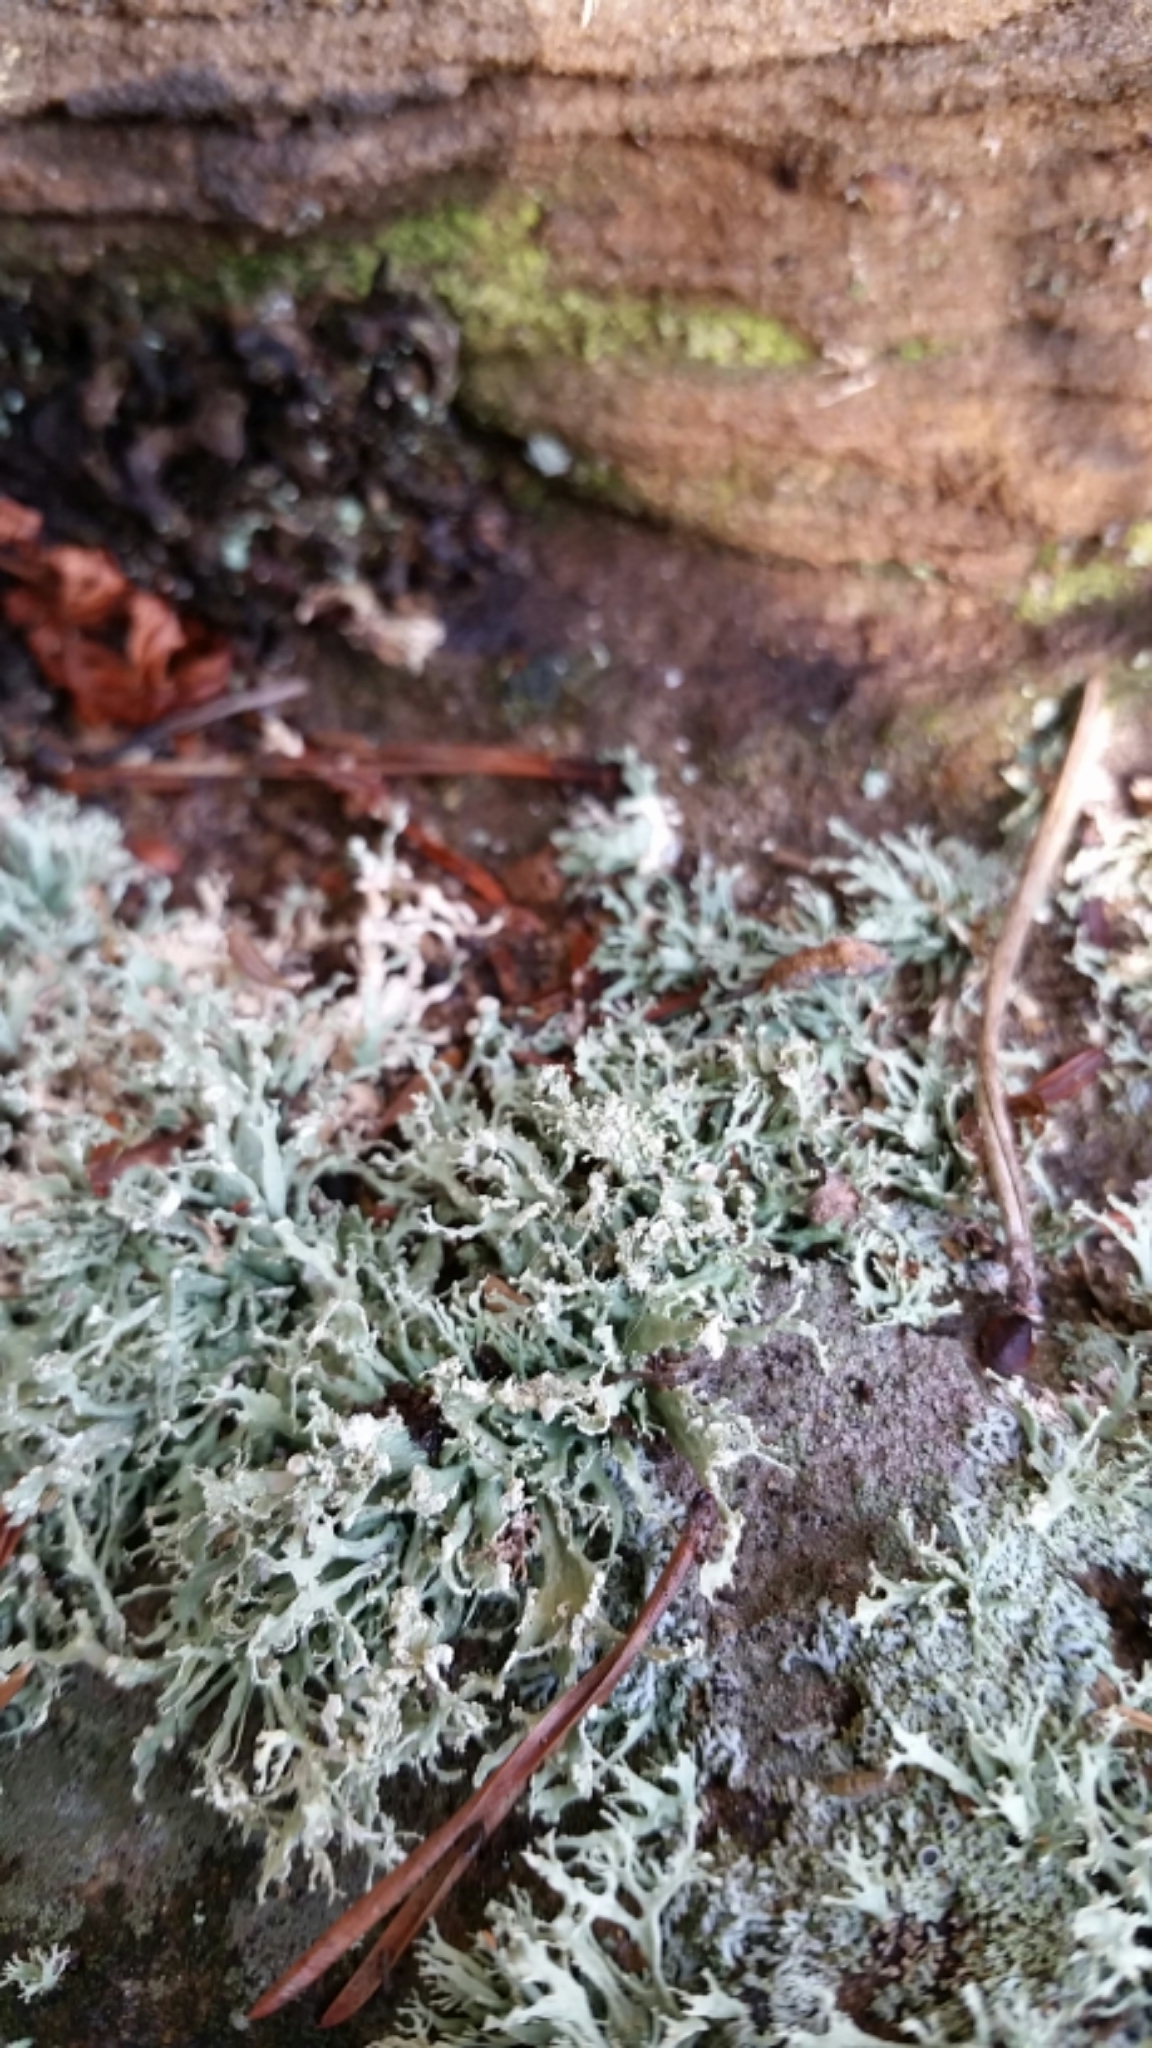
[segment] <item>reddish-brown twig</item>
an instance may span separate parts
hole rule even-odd
[[[110,767],[140,749],[154,749],[173,739],[237,717],[274,710],[307,694],[310,686],[302,677],[272,678],[247,690],[175,711],[132,733],[112,746],[84,755],[81,765],[91,767]]]
[[[511,907],[508,894],[502,883],[480,864],[445,844],[410,819],[399,836],[404,847],[458,880],[469,892],[491,908],[506,910]]]
[[[15,1553],[26,1525],[11,1518],[5,1510],[0,1509],[0,1568],[7,1564]],[[0,1711],[4,1710],[17,1695],[30,1676],[33,1668],[32,1662],[25,1662],[0,1679]]]
[[[326,2031],[353,2016],[388,1979],[406,1951],[457,1884],[485,1842],[489,1829],[477,1822],[410,1893],[345,1986],[321,2016],[319,2026]]]
[[[585,757],[554,756],[516,747],[437,742],[355,747],[335,735],[327,735],[295,756],[266,752],[194,755],[175,760],[86,765],[81,762],[46,761],[47,772],[65,789],[81,795],[127,786],[163,792],[207,782],[249,780],[319,782],[353,798],[376,794],[381,784],[391,779],[452,777],[474,775],[575,784],[610,794],[620,785],[617,766]]]
[[[538,1768],[581,1719],[610,1695],[637,1655],[705,1549],[715,1526],[715,1505],[710,1494],[700,1492],[692,1503],[682,1536],[650,1596],[626,1636],[544,1712],[519,1745],[447,1821],[347,1911],[255,2002],[250,2019],[268,2017],[301,1993],[386,1916],[396,1916],[322,2019],[323,2026],[335,2025],[362,2007],[447,1895],[467,1864],[503,1821]]]
[[[1099,754],[1105,732],[1104,703],[1106,684],[1104,676],[1095,674],[1086,685],[1077,723],[1057,782],[1034,839],[988,965],[978,1057],[977,1108],[986,1168],[1003,1223],[1009,1272],[1006,1302],[1009,1310],[1039,1327],[1043,1317],[1026,1182],[1018,1154],[999,1070],[1000,1043],[1013,985],[1032,923],[1046,899],[1084,802],[1087,777]]]
[[[25,1522],[18,1522],[11,1518],[4,1509],[0,1509],[0,1569],[4,1566],[14,1554],[26,1526]]]

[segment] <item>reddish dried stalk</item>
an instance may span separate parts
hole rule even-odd
[[[1009,1271],[1006,1306],[1038,1327],[1044,1322],[1030,1218],[1028,1190],[1017,1150],[999,1069],[1000,1044],[1015,979],[1033,921],[1046,900],[1083,805],[1089,772],[1098,758],[1106,731],[1104,712],[1106,677],[1097,673],[1085,685],[1080,711],[1060,774],[1037,831],[988,964],[977,1066],[977,1109],[987,1174],[1002,1218]]]
[[[139,748],[155,749],[167,741],[237,717],[275,709],[308,693],[310,686],[303,678],[288,677],[268,680],[247,690],[171,712],[105,749],[85,755],[81,765],[107,768]]]
[[[352,2017],[389,1978],[407,1950],[458,1883],[486,1841],[489,1830],[478,1822],[411,1892],[341,1992],[320,2017],[319,2026],[326,2031]]]
[[[439,742],[370,747],[351,744],[355,736],[331,736],[297,756],[269,753],[203,755],[168,761],[122,762],[106,766],[69,762],[54,768],[53,778],[61,787],[80,795],[128,786],[163,792],[203,782],[244,780],[319,781],[350,796],[375,794],[381,781],[400,778],[445,777],[474,774],[580,784],[611,793],[619,786],[619,770],[612,764],[585,757],[552,756],[522,748]]]
[[[468,891],[491,908],[507,910],[510,906],[508,894],[502,883],[479,863],[453,849],[410,820],[400,835],[402,845],[461,882]]]
[[[632,1663],[705,1549],[715,1527],[715,1502],[703,1491],[693,1500],[682,1536],[649,1597],[626,1636],[548,1708],[518,1746],[450,1818],[348,1910],[255,2003],[248,2018],[268,2017],[300,1994],[387,1915],[396,1916],[324,2016],[321,2025],[333,2026],[361,2008],[446,1896],[467,1865],[515,1805],[533,1774],[583,1717],[609,1696]]]
[[[893,964],[891,956],[874,944],[851,935],[846,935],[800,949],[773,962],[760,978],[759,988],[764,991],[810,981],[825,976],[867,976],[890,969]]]
[[[686,989],[669,993],[653,1001],[644,1012],[644,1022],[657,1023],[666,1021],[698,1007],[710,990],[711,984],[708,979],[701,979]]]
[[[4,1566],[14,1554],[27,1524],[23,1522],[18,1522],[11,1518],[5,1510],[0,1509],[0,1569]]]
[[[866,976],[890,969],[893,964],[891,957],[872,943],[849,935],[800,949],[773,962],[754,984],[734,989],[721,989],[717,992],[728,1002],[796,984],[804,984],[819,978],[845,975]],[[645,1012],[645,1022],[661,1022],[695,1008],[707,995],[712,985],[706,978],[685,991],[672,993],[656,1000]]]

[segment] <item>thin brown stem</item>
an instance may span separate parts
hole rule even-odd
[[[18,1522],[10,1518],[5,1510],[0,1509],[0,1567],[4,1566],[15,1553],[26,1525],[24,1522]]]
[[[119,761],[105,766],[49,760],[47,770],[60,786],[79,795],[130,786],[161,792],[217,781],[318,781],[350,796],[371,796],[383,782],[394,779],[454,777],[471,774],[577,784],[610,793],[619,785],[619,771],[614,765],[584,757],[554,756],[513,747],[430,742],[341,749],[328,735],[324,745],[310,745],[298,756],[265,753],[204,755],[172,760],[139,762]]]
[[[142,748],[152,749],[172,739],[242,716],[271,710],[308,694],[310,685],[304,678],[270,679],[245,691],[221,696],[210,701],[171,712],[149,725],[135,731],[113,746],[83,757],[80,766],[105,767],[120,762]]]
[[[986,1166],[1004,1226],[1009,1272],[1007,1300],[1010,1308],[1037,1325],[1043,1320],[1027,1191],[999,1069],[1000,1049],[1009,1000],[1031,926],[1047,898],[1083,804],[1087,775],[1098,757],[1104,735],[1103,703],[1106,685],[1103,675],[1095,675],[1086,686],[1079,716],[1065,760],[1012,899],[988,968],[978,1055],[977,1108]]]
[[[637,1655],[705,1549],[714,1530],[716,1510],[711,1494],[699,1493],[692,1504],[682,1536],[639,1615],[621,1642],[604,1655],[578,1683],[550,1705],[522,1741],[449,1819],[349,1909],[257,2000],[248,2018],[267,2018],[301,1993],[386,1916],[396,1913],[414,1891],[427,1887],[436,1904],[443,1895],[435,1879],[452,1851],[452,1863],[464,1867],[460,1846],[466,1838],[475,1850],[492,1835],[516,1802],[532,1775],[582,1718],[610,1695]],[[342,1994],[325,2017],[327,2025],[357,2009],[379,1981],[377,1976],[347,2008]],[[386,1969],[395,1951],[387,1943],[380,1970]]]
[[[323,2014],[318,2024],[326,2030],[353,2016],[386,1983],[402,1957],[457,1884],[485,1842],[489,1831],[478,1822],[410,1894],[344,1987]]]

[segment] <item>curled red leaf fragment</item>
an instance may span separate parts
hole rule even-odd
[[[184,863],[184,853],[175,842],[157,834],[141,832],[130,832],[125,834],[125,843],[129,851],[140,864],[155,873],[172,877],[180,872]]]
[[[231,675],[231,654],[226,644],[197,622],[183,619],[161,596],[135,588],[108,552],[71,545],[44,546],[39,514],[11,499],[0,498],[0,570],[14,582],[0,601],[6,621],[22,633],[46,680],[69,695],[80,725],[141,727],[173,710],[206,701],[224,691]]]

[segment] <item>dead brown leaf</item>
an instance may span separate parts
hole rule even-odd
[[[1061,1063],[1033,1079],[1027,1088],[1005,1097],[1005,1106],[1013,1116],[1026,1117],[1043,1122],[1049,1110],[1055,1105],[1073,1097],[1089,1084],[1108,1065],[1108,1054],[1100,1047],[1083,1047]]]
[[[11,499],[0,499],[0,569],[15,582],[1,600],[5,618],[22,633],[47,680],[70,696],[81,725],[141,727],[178,708],[206,701],[226,688],[232,667],[228,646],[195,622],[184,622],[163,597],[134,588],[108,552],[73,545],[41,546],[41,516]]]
[[[45,601],[61,623],[85,629],[104,625],[111,620],[123,603],[131,588],[114,559],[105,551],[62,545],[44,550],[40,558],[41,575],[37,577],[37,584]]]
[[[481,1286],[481,1291],[485,1307],[493,1312],[502,1313],[512,1308],[530,1305],[529,1297],[512,1286],[498,1274],[490,1273],[485,1276]]]

